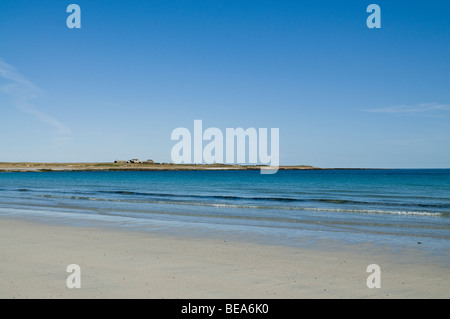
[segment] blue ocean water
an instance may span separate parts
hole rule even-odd
[[[125,227],[150,227],[176,231],[190,230],[255,235],[293,243],[326,238],[356,242],[369,242],[409,244],[418,242],[445,250],[450,247],[450,169],[428,170],[393,169],[389,170],[321,170],[281,171],[272,175],[264,175],[256,171],[237,171],[229,170],[207,171],[89,172],[48,172],[0,173],[0,216],[24,216],[86,223],[103,221]]]

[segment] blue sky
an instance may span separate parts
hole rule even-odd
[[[169,0],[123,1],[83,0],[61,1],[1,0],[0,8],[0,161],[91,162],[138,158],[169,162],[172,145],[171,132],[178,127],[193,128],[194,119],[202,119],[204,127],[280,128],[280,165],[306,164],[324,167],[450,167],[450,3],[446,1],[283,1],[245,0],[175,1]],[[381,29],[370,29],[366,27],[367,5],[377,3],[381,9]],[[66,7],[73,2],[81,7],[81,29],[68,29]]]

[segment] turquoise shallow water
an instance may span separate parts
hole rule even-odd
[[[256,171],[178,171],[146,172],[50,172],[28,173],[0,173],[0,215],[15,217],[24,216],[78,222],[82,220],[86,223],[116,222],[118,226],[139,227],[145,225],[177,231],[188,230],[236,233],[274,238],[291,243],[314,239],[332,239],[356,242],[394,243],[401,245],[420,242],[445,252],[450,248],[450,170],[338,170],[282,171],[272,175],[263,175]]]

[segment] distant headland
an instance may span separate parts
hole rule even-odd
[[[227,164],[185,164],[163,163],[159,163],[152,160],[140,161],[139,158],[125,161],[103,162],[83,163],[85,162],[75,163],[48,163],[26,162],[0,162],[0,172],[40,172],[63,171],[165,171],[188,170],[259,170],[266,165],[249,165]],[[278,170],[307,170],[322,169],[313,166],[305,165],[293,165],[291,166],[280,166]]]

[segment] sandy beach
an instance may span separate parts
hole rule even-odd
[[[315,298],[450,298],[450,274],[448,264],[440,262],[439,258],[428,255],[416,247],[396,252],[392,248],[367,245],[343,245],[325,242],[311,247],[293,247],[238,241],[223,238],[187,237],[110,228],[86,227],[47,224],[26,220],[0,218],[0,298],[208,298],[275,298],[292,299]],[[367,265],[376,263],[381,267],[381,288],[368,288],[366,282],[369,275],[366,271]],[[81,270],[81,288],[68,289],[66,280],[70,274],[65,271],[69,264],[78,264]]]

